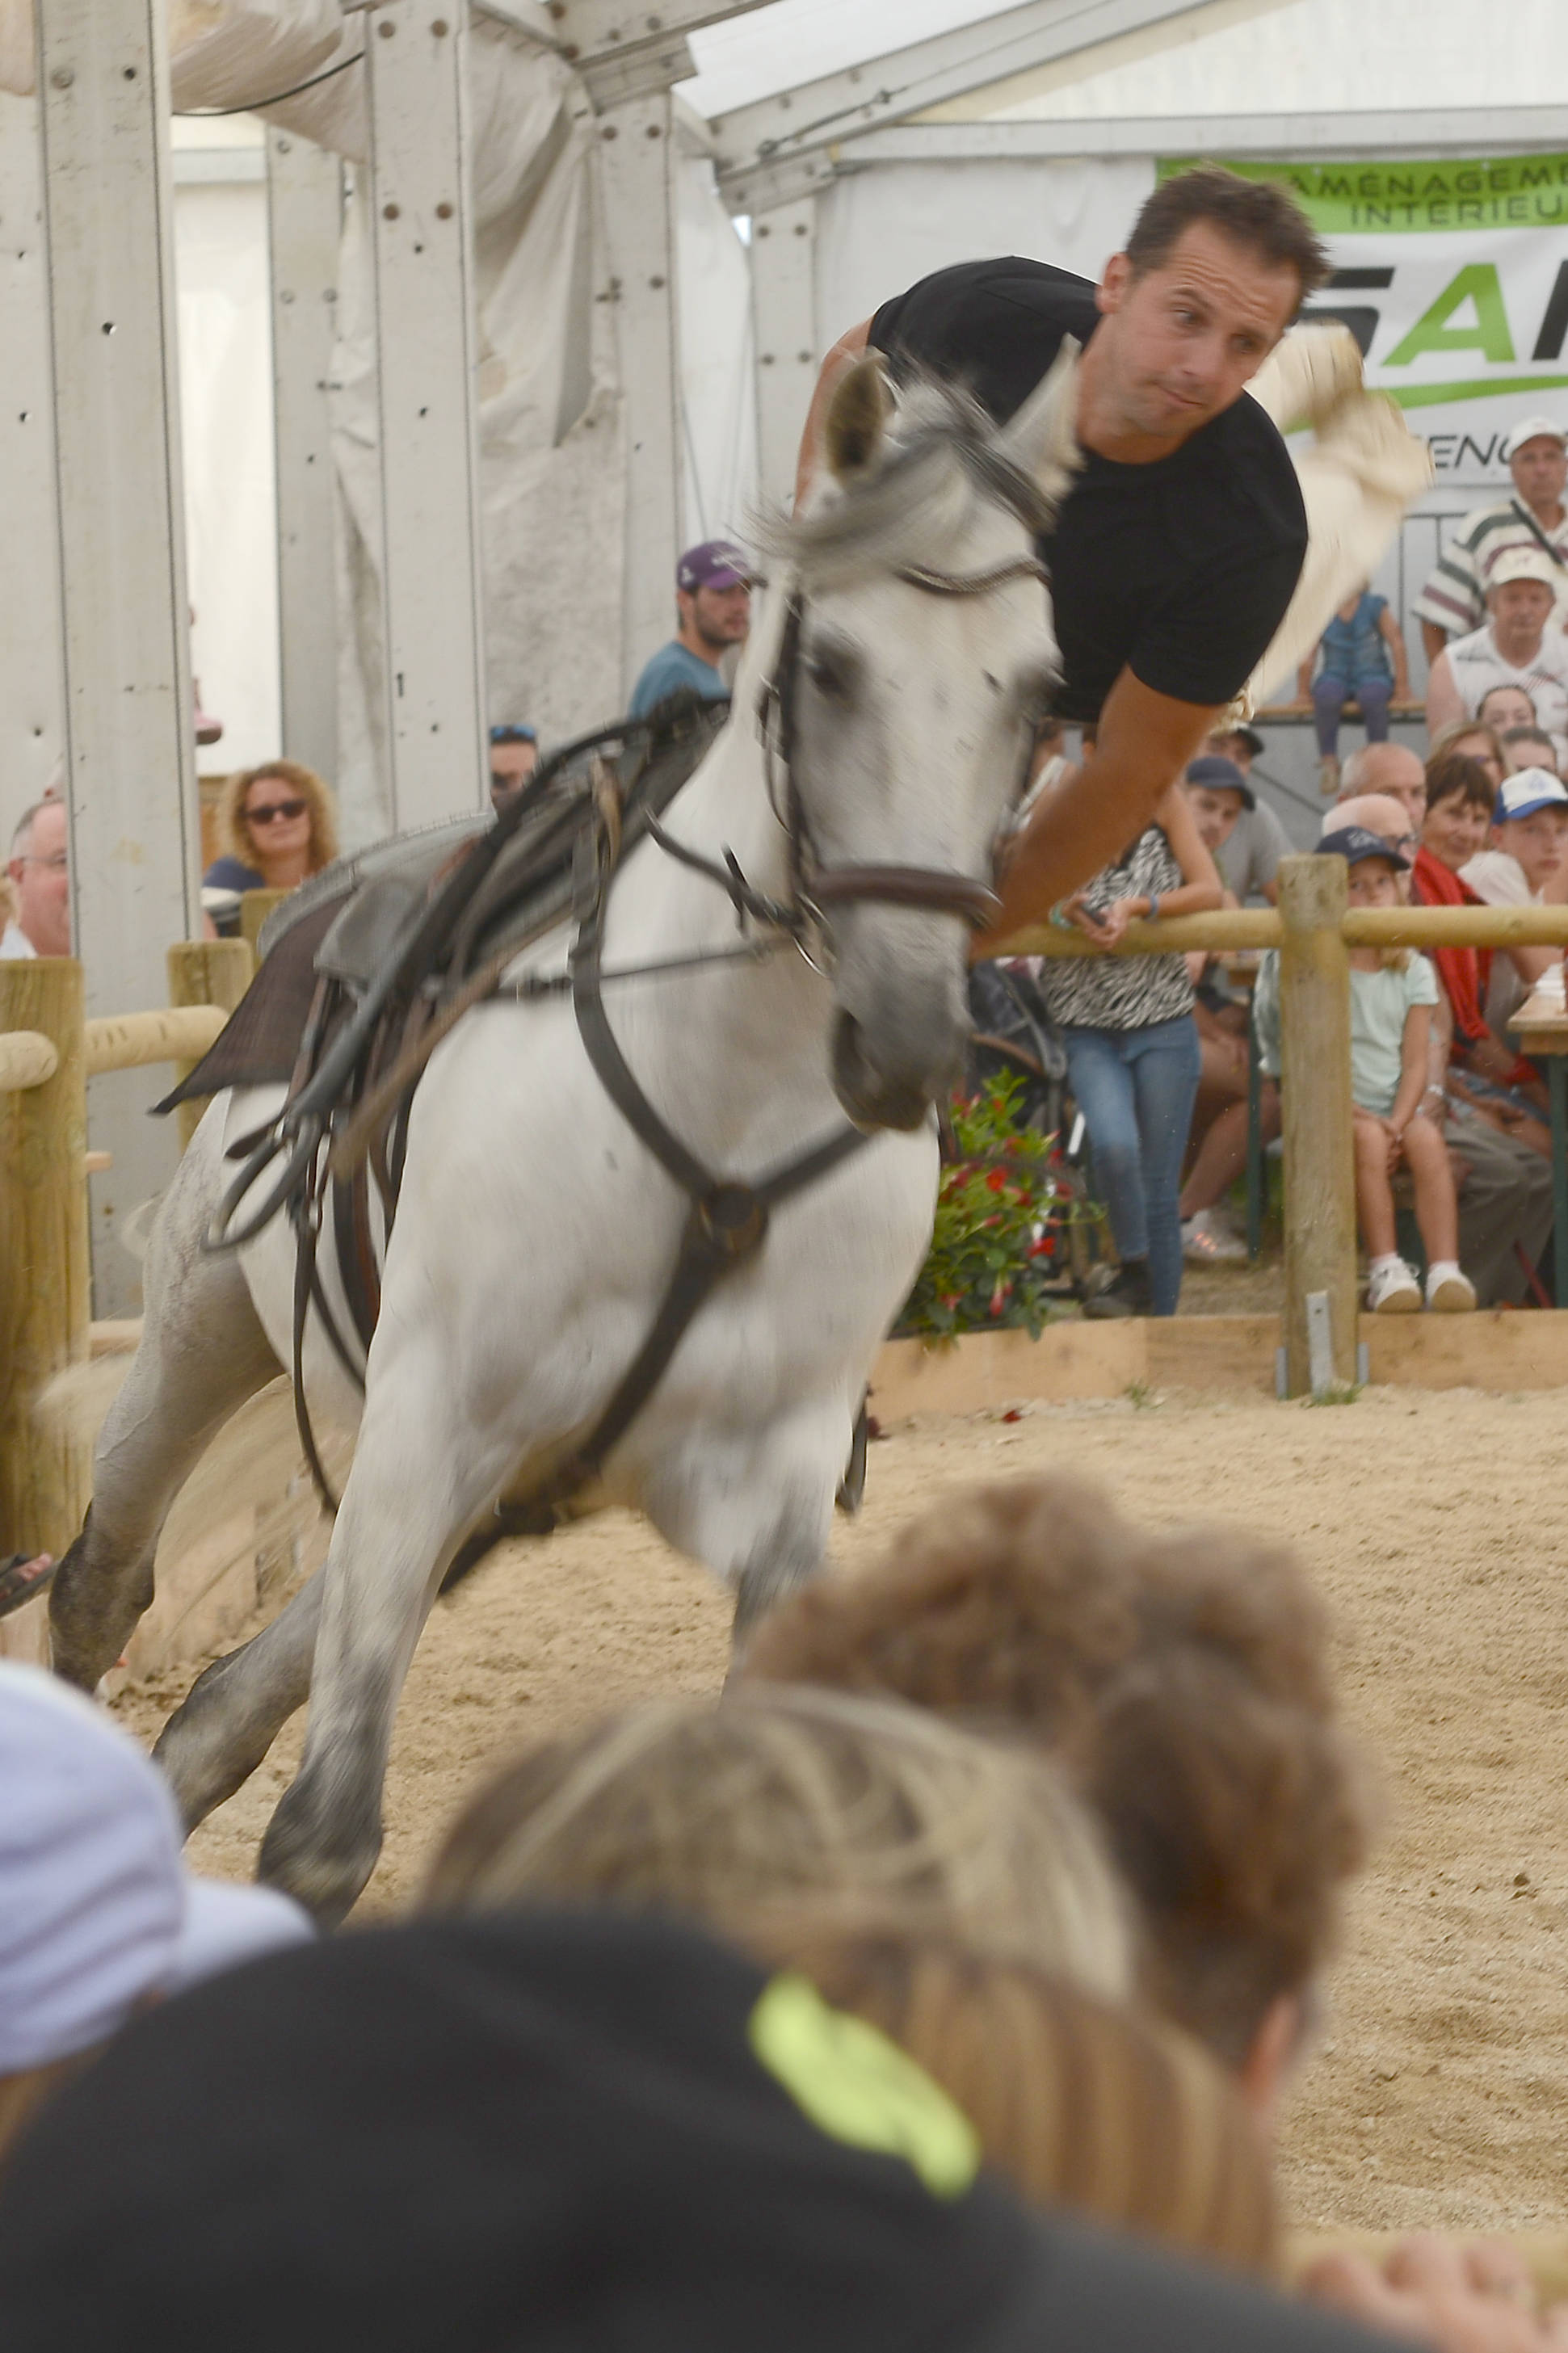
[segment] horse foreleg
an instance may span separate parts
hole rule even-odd
[[[152,1753],[171,1781],[188,1833],[237,1790],[264,1759],[282,1725],[308,1701],[313,1651],[320,1621],[324,1570],[317,1569],[268,1627],[235,1651],[207,1666],[166,1725]]]
[[[461,1376],[439,1351],[409,1351],[384,1369],[372,1358],[372,1380],[354,1463],[345,1486],[323,1577],[320,1620],[310,1678],[310,1716],[301,1770],[275,1811],[262,1844],[259,1874],[298,1898],[328,1926],[345,1915],[369,1878],[380,1850],[382,1789],[397,1700],[423,1623],[457,1542],[506,1475],[514,1443],[489,1444],[463,1419]]]
[[[236,1258],[204,1253],[200,1241],[220,1195],[222,1130],[209,1118],[192,1142],[155,1227],[146,1262],[143,1331],[128,1374],[105,1419],[95,1453],[92,1507],[55,1575],[49,1601],[53,1664],[62,1677],[90,1691],[117,1660],[154,1596],[154,1557],[160,1527],[178,1490],[216,1432],[245,1401],[280,1372]]]
[[[757,1620],[821,1567],[827,1548],[834,1501],[845,1457],[849,1426],[839,1405],[830,1403],[756,1432],[683,1434],[673,1442],[645,1480],[644,1504],[649,1514],[670,1542],[705,1563],[731,1587],[735,1595],[733,1641],[737,1653]]]

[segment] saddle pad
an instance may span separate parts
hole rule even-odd
[[[207,1098],[231,1087],[285,1082],[294,1074],[305,1024],[317,984],[315,953],[354,885],[350,880],[340,893],[320,901],[282,934],[261,963],[249,988],[213,1046],[182,1082],[153,1108],[156,1113],[166,1113],[182,1103]]]

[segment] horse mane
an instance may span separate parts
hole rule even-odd
[[[950,559],[952,547],[983,509],[1001,505],[1014,514],[1033,536],[1050,530],[1054,504],[1003,448],[995,421],[971,395],[951,384],[919,374],[901,384],[898,406],[875,465],[861,476],[832,481],[821,503],[793,516],[771,509],[752,519],[751,536],[763,554],[792,565],[809,586],[830,586],[871,573],[924,565],[942,568]]]

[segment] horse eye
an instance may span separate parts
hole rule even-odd
[[[842,702],[851,699],[856,681],[856,667],[852,657],[845,652],[828,647],[819,647],[812,649],[807,658],[806,668],[812,683],[826,699]]]

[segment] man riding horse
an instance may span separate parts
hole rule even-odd
[[[1309,223],[1283,188],[1206,165],[1166,180],[1144,204],[1125,249],[1109,259],[1099,286],[1044,263],[1013,258],[961,264],[927,277],[840,338],[823,366],[802,446],[798,500],[811,480],[825,409],[846,363],[871,349],[884,354],[895,381],[918,371],[962,382],[1000,423],[1013,416],[1072,337],[1080,346],[1075,425],[1082,462],[1040,553],[1047,565],[1064,673],[1053,706],[1065,719],[1098,724],[1095,764],[1044,797],[1010,860],[997,937],[1035,920],[1143,831],[1166,787],[1200,747],[1274,639],[1302,573],[1308,531],[1299,482],[1278,428],[1245,389],[1330,266]]]

